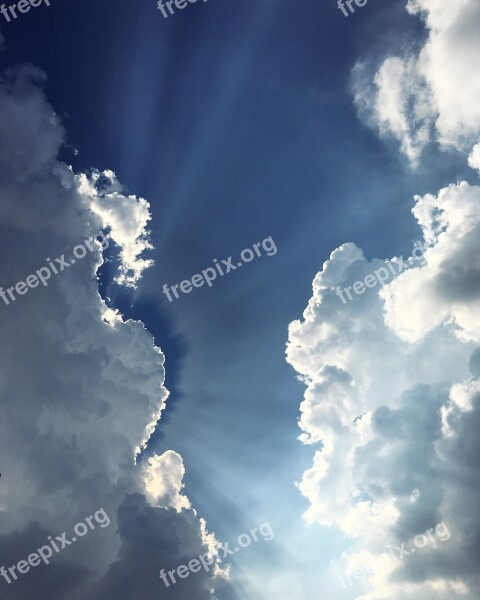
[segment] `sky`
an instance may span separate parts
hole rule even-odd
[[[0,596],[9,600],[49,599],[298,600],[325,598],[336,600],[475,599],[479,597],[478,425],[480,418],[480,262],[480,112],[479,97],[480,6],[476,0],[368,0],[364,3],[308,0],[196,1],[164,17],[155,0],[81,2],[50,0],[8,19],[0,11],[0,286],[0,450]],[[160,575],[201,556],[212,562],[166,583]],[[64,532],[72,543],[57,551],[48,539]],[[46,544],[52,559],[27,559]]]

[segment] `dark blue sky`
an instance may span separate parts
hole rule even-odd
[[[3,27],[8,52],[0,54],[2,67],[30,61],[47,72],[47,98],[63,118],[69,139],[63,158],[77,170],[110,168],[130,191],[147,199],[151,205],[155,267],[147,272],[135,293],[127,293],[108,283],[108,269],[104,274],[104,293],[129,317],[142,319],[166,355],[167,385],[171,391],[170,405],[154,442],[155,450],[175,449],[184,457],[188,496],[212,529],[224,540],[268,518],[277,531],[279,569],[288,561],[285,545],[306,504],[293,484],[311,463],[311,450],[298,443],[297,416],[303,390],[284,358],[288,324],[301,314],[311,294],[311,281],[335,247],[350,240],[360,245],[368,257],[407,253],[418,232],[410,213],[413,193],[422,193],[455,179],[459,163],[436,156],[435,168],[425,164],[416,174],[408,170],[394,147],[383,143],[358,119],[350,91],[350,71],[358,58],[401,42],[381,35],[394,23],[399,36],[412,26],[404,11],[404,1],[373,0],[346,20],[333,0],[210,0],[193,5],[165,20],[152,0],[52,0],[51,8],[40,8]],[[212,260],[231,256],[271,235],[279,251],[275,256],[255,259],[250,265],[169,304],[162,292],[163,283],[176,284],[211,265]],[[303,571],[314,573],[316,563],[307,551],[311,533],[297,534],[305,547]]]

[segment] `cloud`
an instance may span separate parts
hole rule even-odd
[[[415,57],[411,56],[406,58],[394,57],[387,58],[381,66],[374,78],[374,90],[360,91],[358,81],[357,85],[356,102],[363,113],[367,115],[373,125],[378,127],[383,136],[392,135],[400,141],[401,149],[413,164],[417,164],[422,151],[431,138],[431,131],[434,120],[434,107],[432,106],[428,87],[418,70],[418,62]],[[360,63],[355,72],[357,81],[364,67]]]
[[[72,534],[73,526],[103,507],[111,520],[111,526],[94,530],[58,555],[51,563],[9,585],[1,578],[2,593],[12,599],[30,597],[66,599],[157,598],[162,591],[159,569],[212,546],[213,538],[181,492],[184,469],[180,456],[174,452],[151,458],[150,472],[135,460],[147,442],[166,404],[164,356],[141,321],[124,320],[119,313],[107,308],[99,295],[96,273],[103,261],[101,244],[97,243],[85,257],[27,293],[6,305],[0,298],[2,344],[0,348],[0,454],[4,457],[0,490],[0,557],[6,567],[13,565],[46,542],[46,535]],[[56,158],[66,133],[42,91],[45,75],[35,67],[25,66],[10,71],[0,83],[0,191],[0,257],[3,289],[9,288],[63,253],[68,261],[75,246],[105,227],[119,250],[118,283],[135,285],[149,262],[142,253],[150,247],[146,225],[150,217],[147,201],[125,192],[112,171],[77,174]],[[180,584],[172,597],[208,598],[216,580],[211,571]]]
[[[429,246],[425,253],[426,264],[420,269],[406,271],[382,291],[382,296],[385,300],[386,321],[399,336],[408,341],[416,342],[441,323],[451,323],[458,338],[480,342],[480,316],[478,310],[480,298],[480,266],[477,259],[480,254],[480,188],[463,182],[441,190],[438,196],[428,195],[416,198],[416,205],[413,211],[422,229]]]
[[[155,456],[149,459],[144,478],[146,491],[153,504],[163,506],[171,506],[175,508],[179,511],[183,508],[191,508],[188,498],[184,496],[180,493],[183,487],[182,482],[185,470],[181,456],[177,453],[173,451],[168,451],[160,456]]]
[[[428,33],[426,41],[420,51],[408,50],[403,55],[387,57],[380,66],[372,80],[365,63],[359,62],[354,72],[355,101],[362,114],[384,135],[391,135],[399,141],[402,150],[413,165],[417,164],[422,152],[430,141],[436,141],[444,148],[452,148],[468,152],[480,137],[480,106],[478,102],[480,91],[480,79],[472,75],[477,70],[476,59],[480,51],[478,32],[480,24],[480,6],[476,0],[453,0],[447,3],[442,0],[410,0],[406,6],[410,15],[418,15],[424,20]]]
[[[149,204],[145,199],[124,195],[122,187],[111,170],[107,170],[101,173],[95,169],[89,177],[84,174],[79,174],[77,184],[81,192],[91,198],[91,210],[100,217],[103,228],[108,228],[111,237],[120,249],[120,263],[119,274],[114,278],[118,284],[130,287],[135,287],[145,269],[153,265],[153,260],[140,257],[145,251],[153,248],[148,239],[148,232],[146,226],[151,217],[149,210]]]
[[[406,265],[382,287],[377,285],[343,304],[337,291],[375,272],[390,261],[368,260],[354,244],[346,244],[335,250],[313,282],[313,293],[301,321],[294,321],[289,328],[287,359],[306,386],[299,423],[302,443],[317,444],[312,467],[305,472],[298,487],[310,504],[304,516],[307,522],[338,527],[350,541],[349,548],[331,567],[351,574],[363,566],[372,574],[355,588],[355,597],[362,600],[402,600],[413,597],[423,600],[460,598],[474,600],[480,595],[477,559],[480,541],[479,480],[478,474],[480,410],[480,323],[479,318],[480,188],[463,182],[443,188],[437,195],[418,196],[413,212],[422,230],[423,261],[393,257],[392,262]],[[444,521],[452,535],[448,543],[430,546],[394,565],[388,555],[388,548],[402,544],[411,549],[415,537]]]
[[[470,155],[468,160],[469,164],[473,169],[477,169],[480,173],[480,143],[475,145]]]
[[[294,321],[289,328],[287,359],[306,386],[299,422],[302,442],[318,445],[311,468],[305,472],[298,488],[310,503],[304,519],[340,529],[350,541],[348,548],[331,566],[352,576],[359,567],[370,574],[351,591],[358,600],[404,600],[413,596],[418,600],[477,599],[480,594],[478,563],[480,528],[478,460],[480,456],[480,322],[478,314],[480,295],[480,188],[461,181],[441,189],[438,193],[416,197],[413,213],[422,231],[423,263],[408,258],[402,270],[381,287],[370,288],[343,304],[336,292],[376,271],[390,261],[367,260],[359,248],[348,243],[335,250],[313,282],[313,293],[301,321]],[[443,148],[451,147],[470,153],[469,166],[479,169],[480,106],[478,102],[480,83],[475,62],[479,52],[480,5],[474,0],[410,0],[407,10],[423,18],[429,35],[420,51],[386,58],[371,78],[366,63],[358,63],[354,71],[357,107],[383,135],[393,135],[412,164],[417,165],[427,144],[437,140]],[[415,537],[443,522],[450,532],[449,542],[432,544],[393,563],[388,554],[389,547],[413,548]]]
[[[202,525],[192,510],[185,510],[178,512],[163,508],[150,506],[142,494],[133,494],[125,497],[119,508],[118,519],[118,529],[122,543],[119,553],[119,558],[109,568],[107,572],[88,597],[92,600],[113,600],[119,598],[126,600],[169,598],[176,600],[191,598],[195,600],[212,600],[212,575],[203,570],[173,584],[167,589],[159,576],[160,569],[171,570],[182,564],[186,564],[192,559],[208,552],[208,545],[202,541]]]

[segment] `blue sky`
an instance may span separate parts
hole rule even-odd
[[[383,138],[354,101],[354,67],[362,61],[373,74],[386,56],[419,52],[429,35],[423,19],[407,14],[404,0],[371,0],[346,19],[333,0],[292,3],[268,0],[198,2],[164,20],[153,0],[120,3],[109,0],[93,3],[52,0],[52,6],[39,8],[0,28],[7,48],[0,55],[2,70],[29,62],[46,72],[45,95],[63,123],[67,136],[58,156],[78,173],[92,168],[113,170],[125,192],[148,200],[151,219],[147,226],[154,249],[144,254],[156,264],[145,271],[135,290],[115,284],[116,255],[99,269],[102,298],[127,318],[142,321],[165,356],[167,404],[140,462],[171,449],[183,457],[185,494],[219,540],[228,540],[268,519],[276,534],[273,544],[249,548],[234,558],[231,585],[219,592],[218,598],[315,598],[320,588],[325,598],[352,598],[331,576],[328,564],[351,546],[344,529],[301,519],[313,500],[294,485],[312,465],[313,447],[299,443],[299,409],[306,387],[295,375],[308,376],[295,359],[284,360],[290,322],[300,318],[312,294],[312,281],[335,249],[350,241],[363,250],[366,260],[410,254],[414,241],[422,241],[424,233],[412,213],[414,195],[434,193],[453,182],[477,180],[460,147],[447,151],[432,139],[414,170],[392,135]],[[214,258],[238,257],[242,250],[271,236],[279,252],[257,258],[247,266],[170,303],[162,292],[163,284],[175,285],[210,266]],[[323,358],[308,350],[320,370]]]

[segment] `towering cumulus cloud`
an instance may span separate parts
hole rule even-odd
[[[348,286],[387,265],[388,260],[367,261],[359,248],[349,243],[335,250],[313,282],[313,294],[301,320],[290,324],[287,358],[307,387],[301,407],[301,441],[317,446],[312,467],[305,473],[298,487],[310,503],[305,519],[341,529],[351,541],[350,547],[333,566],[351,574],[360,566],[368,568],[368,577],[359,584],[355,596],[364,600],[434,600],[457,598],[476,600],[480,595],[478,560],[480,545],[479,465],[480,387],[480,187],[459,181],[433,194],[416,198],[413,213],[422,230],[421,251],[425,260],[408,259],[386,286],[370,288],[343,304],[336,294],[336,288]],[[357,67],[357,101],[382,132],[395,134],[412,163],[418,162],[427,143],[435,141],[464,152],[472,168],[480,169],[479,147],[480,127],[480,76],[476,68],[479,46],[480,4],[475,0],[416,0],[408,3],[409,12],[424,19],[429,34],[418,56],[387,57],[370,84],[359,88],[361,67]],[[428,545],[413,554],[414,538],[441,523],[450,531],[448,542]],[[401,560],[392,560],[389,548],[407,550]]]
[[[111,526],[94,530],[57,555],[49,566],[42,565],[9,584],[2,578],[0,597],[14,600],[27,598],[145,600],[159,597],[162,584],[158,570],[172,568],[190,558],[209,551],[215,542],[182,493],[183,462],[173,450],[147,464],[136,464],[136,456],[148,439],[169,395],[164,385],[164,357],[141,322],[126,321],[116,312],[107,308],[98,293],[97,270],[104,260],[99,240],[85,256],[53,277],[7,304],[0,300],[2,343],[0,350],[0,447],[1,465],[0,496],[0,565],[12,566],[64,531],[71,540],[73,526],[102,507],[111,519]],[[77,174],[56,158],[65,134],[41,87],[45,75],[31,67],[21,67],[0,81],[0,236],[1,286],[8,289],[63,253],[70,263],[73,248],[102,230],[109,233],[110,247],[118,250],[117,283],[134,287],[150,262],[141,255],[148,247],[149,205],[145,200],[125,194],[113,172]],[[170,591],[169,598],[211,599],[216,576],[203,571]]]

